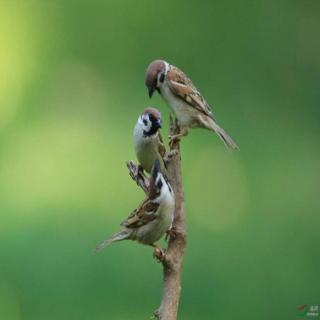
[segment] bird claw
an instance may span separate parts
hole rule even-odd
[[[180,140],[181,135],[179,134],[175,134],[177,135],[170,135],[168,136],[169,142],[169,146],[171,150],[176,142],[180,142],[181,138]]]
[[[170,229],[166,231],[165,240],[167,241],[170,236],[170,239],[176,239],[177,235],[178,235],[178,231],[177,231],[176,227],[171,227]]]
[[[157,246],[154,247],[153,257],[159,262],[163,262],[165,259],[165,254],[166,250],[161,248]]]
[[[188,129],[186,128],[181,128],[183,129],[178,128],[178,133],[177,133],[173,135],[169,135],[169,143],[170,149],[173,149],[175,143],[179,142],[181,139],[181,137],[189,135],[188,134]]]

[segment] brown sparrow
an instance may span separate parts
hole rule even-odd
[[[182,136],[188,135],[188,128],[205,128],[214,132],[217,134],[227,147],[234,149],[239,149],[237,145],[227,133],[218,125],[209,105],[201,94],[193,84],[191,80],[179,69],[163,60],[155,60],[148,66],[145,77],[145,83],[148,89],[150,99],[156,89],[165,101],[171,108],[174,112],[178,120],[181,130],[179,134],[171,137],[172,141],[178,139]]]
[[[154,164],[156,159],[159,159],[161,165],[161,169],[164,174],[165,172],[165,166],[163,160],[166,151],[159,130],[161,127],[161,114],[157,109],[149,107],[145,109],[143,113],[140,115],[134,128],[133,136],[133,140],[136,156],[141,166],[146,172],[150,173]]]
[[[122,230],[103,241],[96,247],[95,252],[100,251],[107,246],[116,241],[129,240],[135,240],[143,244],[152,246],[159,250],[157,246],[154,243],[160,239],[170,228],[172,224],[174,215],[175,205],[174,193],[170,185],[161,172],[160,165],[160,161],[157,159],[154,164],[150,179],[149,192],[148,196],[129,216],[126,220],[121,223]]]

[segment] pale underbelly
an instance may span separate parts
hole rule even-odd
[[[173,111],[178,119],[179,123],[182,127],[199,127],[198,113],[194,108],[182,100],[183,99],[178,98],[172,94],[169,88],[164,88],[164,86],[162,90],[161,88],[161,93],[162,97],[164,100]]]
[[[142,167],[149,173],[150,173],[153,165],[155,161],[158,157],[158,153],[156,152],[154,144],[150,141],[151,142],[139,145],[135,145],[137,158]]]
[[[170,227],[172,223],[173,219],[173,208],[172,210],[172,215],[169,214],[165,216],[159,217],[161,216],[158,217],[153,221],[144,226],[141,227],[136,230],[136,234],[135,235],[137,239],[140,239],[138,241],[144,244],[152,244],[160,239],[166,232]]]

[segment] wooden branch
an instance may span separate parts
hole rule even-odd
[[[177,318],[181,287],[181,276],[186,239],[185,211],[184,206],[184,194],[182,182],[181,169],[180,146],[178,141],[174,141],[170,147],[170,151],[168,155],[167,164],[168,178],[175,194],[175,211],[173,227],[173,232],[174,236],[170,236],[164,260],[162,261],[163,267],[163,289],[162,300],[159,308],[154,313],[155,317],[161,320],[176,320]],[[170,116],[170,134],[171,136],[179,133],[179,128],[177,122],[174,123]]]
[[[184,194],[182,182],[181,169],[180,146],[178,141],[173,141],[170,145],[170,150],[166,157],[165,161],[167,166],[167,172],[169,181],[175,193],[175,210],[173,226],[170,235],[167,249],[164,257],[161,261],[163,266],[163,289],[162,300],[159,308],[154,312],[154,316],[160,320],[176,320],[177,318],[181,287],[181,276],[186,239],[185,211],[184,206]],[[133,161],[127,161],[127,166],[131,177],[144,192],[148,195],[149,180]],[[180,130],[176,120],[174,123],[170,116],[170,136],[178,134]]]
[[[126,162],[127,167],[129,171],[129,173],[132,179],[136,182],[138,186],[142,188],[146,195],[148,195],[149,181],[147,177],[145,176],[141,170],[139,170],[139,165],[137,165],[132,161],[131,160]]]

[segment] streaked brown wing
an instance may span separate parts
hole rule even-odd
[[[149,222],[153,220],[157,217],[157,210],[160,204],[152,202],[150,199],[146,199],[141,205],[130,214],[128,218],[121,223],[121,227],[122,226],[129,228],[136,228],[144,225]]]
[[[175,67],[171,66],[171,67],[167,74],[168,85],[171,90],[173,94],[181,98],[190,105],[197,109],[197,110],[210,117],[214,119],[210,106],[208,104],[197,89],[192,82],[182,71]]]

